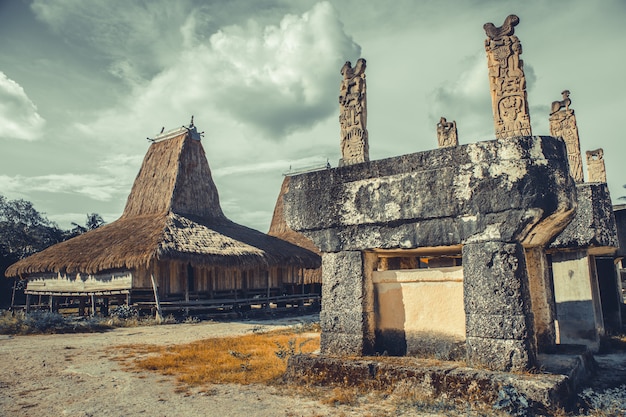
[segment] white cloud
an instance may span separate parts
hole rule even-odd
[[[96,51],[111,62],[109,69],[111,73],[131,83],[144,81],[160,71],[180,53],[180,43],[185,39],[181,30],[193,9],[191,0],[150,2],[121,0],[94,1],[76,0],[35,0],[31,7],[37,18],[45,23],[71,43],[80,44]]]
[[[42,136],[45,124],[45,120],[38,114],[37,108],[33,102],[29,99],[24,90],[19,84],[7,77],[4,73],[0,71],[0,138],[4,137],[13,139],[34,140]]]
[[[442,115],[449,120],[456,120],[459,133],[459,139],[461,143],[473,142],[479,139],[483,140],[490,135],[493,135],[493,123],[486,59],[483,51],[465,59],[459,66],[466,68],[454,82],[439,86],[431,94],[432,100],[429,115],[431,121],[434,125]]]
[[[204,42],[188,42],[187,48],[164,70],[145,84],[133,89],[124,106],[111,110],[100,117],[95,126],[82,127],[84,131],[100,132],[103,136],[120,136],[120,130],[140,126],[142,130],[133,134],[146,134],[145,127],[152,125],[172,127],[194,114],[204,121],[203,115],[212,114],[214,119],[229,119],[257,135],[261,133],[269,138],[278,140],[295,131],[309,127],[331,115],[337,108],[336,99],[340,78],[339,70],[344,60],[358,58],[360,49],[345,32],[334,8],[328,2],[321,2],[302,15],[285,15],[278,25],[262,26],[252,20],[245,26],[229,26],[217,32]]]
[[[121,182],[116,178],[91,174],[84,174],[84,175],[68,173],[69,174],[53,174],[38,176],[26,177],[19,175],[14,176],[0,175],[0,187],[5,193],[19,195],[26,189],[29,193],[40,192],[66,194],[79,194],[94,200],[101,201],[109,201],[127,192],[127,184]]]

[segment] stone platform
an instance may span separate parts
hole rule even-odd
[[[533,410],[544,411],[567,406],[580,386],[589,379],[596,365],[590,351],[570,349],[556,354],[538,355],[542,367],[535,373],[511,373],[466,367],[463,362],[450,362],[431,359],[419,359],[411,357],[371,357],[351,358],[316,355],[295,355],[290,358],[285,376],[290,382],[332,386],[356,386],[365,389],[388,389],[400,383],[410,386],[418,394],[426,397],[492,404],[497,401],[499,392],[505,388],[510,392],[515,392],[517,396],[523,396]]]

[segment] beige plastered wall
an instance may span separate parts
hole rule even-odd
[[[420,269],[377,271],[372,272],[376,310],[376,324],[377,330],[400,330],[408,334],[431,333],[444,334],[460,341],[465,340],[465,318],[463,298],[463,270],[461,266],[430,269]]]

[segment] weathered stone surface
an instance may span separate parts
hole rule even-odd
[[[528,329],[528,324],[527,319],[524,315],[492,314],[472,314],[471,320],[467,320],[466,325],[466,333],[468,337],[478,337],[498,339],[511,339],[521,340],[529,338]]]
[[[550,409],[564,406],[576,392],[575,387],[581,383],[579,379],[587,376],[580,360],[562,360],[561,373],[555,374],[513,374],[458,366],[456,362],[441,362],[434,366],[431,361],[409,358],[359,359],[337,358],[309,355],[297,355],[289,358],[285,377],[288,381],[304,384],[319,384],[333,386],[355,386],[361,389],[392,389],[397,385],[397,381],[402,381],[404,387],[422,395],[433,398],[446,398],[493,404],[498,397],[498,392],[505,386],[511,387],[528,401],[531,411],[537,415],[548,415]]]
[[[536,363],[536,359],[530,340],[523,340],[499,339],[476,337],[468,337],[466,340],[466,345],[468,365],[472,366],[485,367],[489,369],[504,371],[523,370],[533,367]]]
[[[617,257],[626,257],[626,204],[621,204],[613,206],[614,214],[615,219],[618,233],[619,247],[615,255]],[[626,260],[622,263],[626,265]]]
[[[567,151],[570,168],[570,174],[577,184],[584,182],[580,144],[576,118],[574,110],[569,108],[571,104],[570,93],[569,89],[562,92],[563,100],[553,102],[551,106],[551,111],[549,120],[551,136],[563,138],[566,144]]]
[[[465,313],[505,315],[522,315],[530,313],[529,307],[530,303],[524,252],[520,245],[500,242],[488,242],[476,244],[467,244],[463,246],[464,286]]]
[[[466,322],[476,346],[495,344],[501,348],[499,361],[492,361],[493,351],[468,350],[468,361],[473,364],[511,369],[523,369],[534,365],[535,350],[532,313],[522,243],[532,246],[545,244],[563,229],[573,214],[575,187],[569,173],[563,140],[550,137],[520,137],[439,149],[393,158],[292,176],[289,191],[284,197],[286,217],[291,228],[311,238],[323,253],[322,353],[357,355],[370,349],[377,331],[386,351],[402,353],[409,350],[406,327],[393,334],[384,334],[372,324],[374,316],[368,274],[372,266],[365,267],[359,253],[374,249],[405,249],[463,245],[464,291]]]
[[[607,183],[585,183],[576,185],[577,195],[577,207],[574,219],[566,227],[553,241],[550,245],[550,249],[575,248],[593,248],[593,254],[606,253],[613,253],[618,244],[616,224]]]
[[[606,170],[604,161],[603,156],[603,150],[604,149],[600,148],[595,150],[590,151],[586,151],[586,155],[588,172],[588,182],[595,182],[606,183],[607,179],[606,174]]]
[[[487,35],[485,42],[485,48],[487,53],[490,85],[496,137],[501,138],[508,138],[518,136],[532,136],[527,98],[525,77],[523,67],[523,62],[520,58],[522,51],[521,43],[514,33],[514,28],[519,22],[519,18],[515,15],[509,15],[501,27],[496,27],[491,23],[484,24],[484,28]]]
[[[525,137],[477,143],[446,148],[293,176],[289,192],[285,196],[285,212],[289,227],[310,237],[322,251],[332,251],[370,248],[434,246],[493,240],[511,241],[524,239],[526,243],[541,243],[557,232],[550,227],[562,228],[571,214],[575,197],[567,166],[563,141],[549,137]]]
[[[445,117],[442,117],[437,125],[437,130],[438,146],[443,147],[458,146],[458,134],[456,125],[456,121],[448,122]]]
[[[320,324],[322,329],[321,346],[321,352],[326,353],[352,355],[360,355],[371,352],[373,348],[373,333],[370,337],[371,306],[370,308],[366,295],[365,283],[362,278],[363,264],[362,254],[358,252],[344,252],[335,253],[323,253],[322,258],[322,272],[323,276],[322,297],[322,309],[320,315]]]
[[[524,250],[520,244],[499,242],[476,243],[463,245],[464,285],[464,297],[466,318],[468,363],[501,370],[524,369],[534,365],[536,353],[534,342],[533,322],[528,277],[525,262]]]
[[[349,165],[369,161],[369,152],[367,122],[367,111],[366,88],[365,73],[366,63],[365,59],[360,58],[353,69],[350,62],[346,62],[341,70],[343,77],[340,88],[339,102],[340,106],[340,114],[339,118],[341,130],[341,144],[342,158],[339,165]]]

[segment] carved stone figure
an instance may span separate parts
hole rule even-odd
[[[449,147],[458,146],[458,134],[456,125],[456,121],[448,122],[445,117],[442,117],[437,125],[438,147]]]
[[[366,59],[360,58],[353,69],[349,61],[345,63],[341,70],[343,77],[340,88],[339,102],[340,106],[340,114],[339,118],[341,133],[341,144],[342,158],[339,165],[349,165],[369,161],[369,153],[368,134],[366,126],[367,122],[366,89],[365,75]]]
[[[595,182],[606,183],[607,179],[606,174],[606,170],[604,161],[603,156],[603,150],[604,149],[600,148],[595,150],[590,151],[586,151],[587,164],[588,174],[588,182]]]
[[[523,69],[523,62],[520,58],[522,51],[521,43],[514,33],[514,28],[519,22],[519,18],[514,15],[509,15],[501,27],[497,27],[491,23],[486,23],[483,27],[487,35],[485,42],[485,47],[487,54],[496,138],[508,138],[518,136],[532,136],[527,98],[525,76]]]
[[[574,110],[569,108],[571,104],[570,93],[569,89],[562,92],[563,100],[553,102],[551,106],[551,111],[549,120],[551,137],[560,137],[565,141],[566,145],[570,169],[570,174],[576,183],[583,183],[584,179],[579,137]]]

